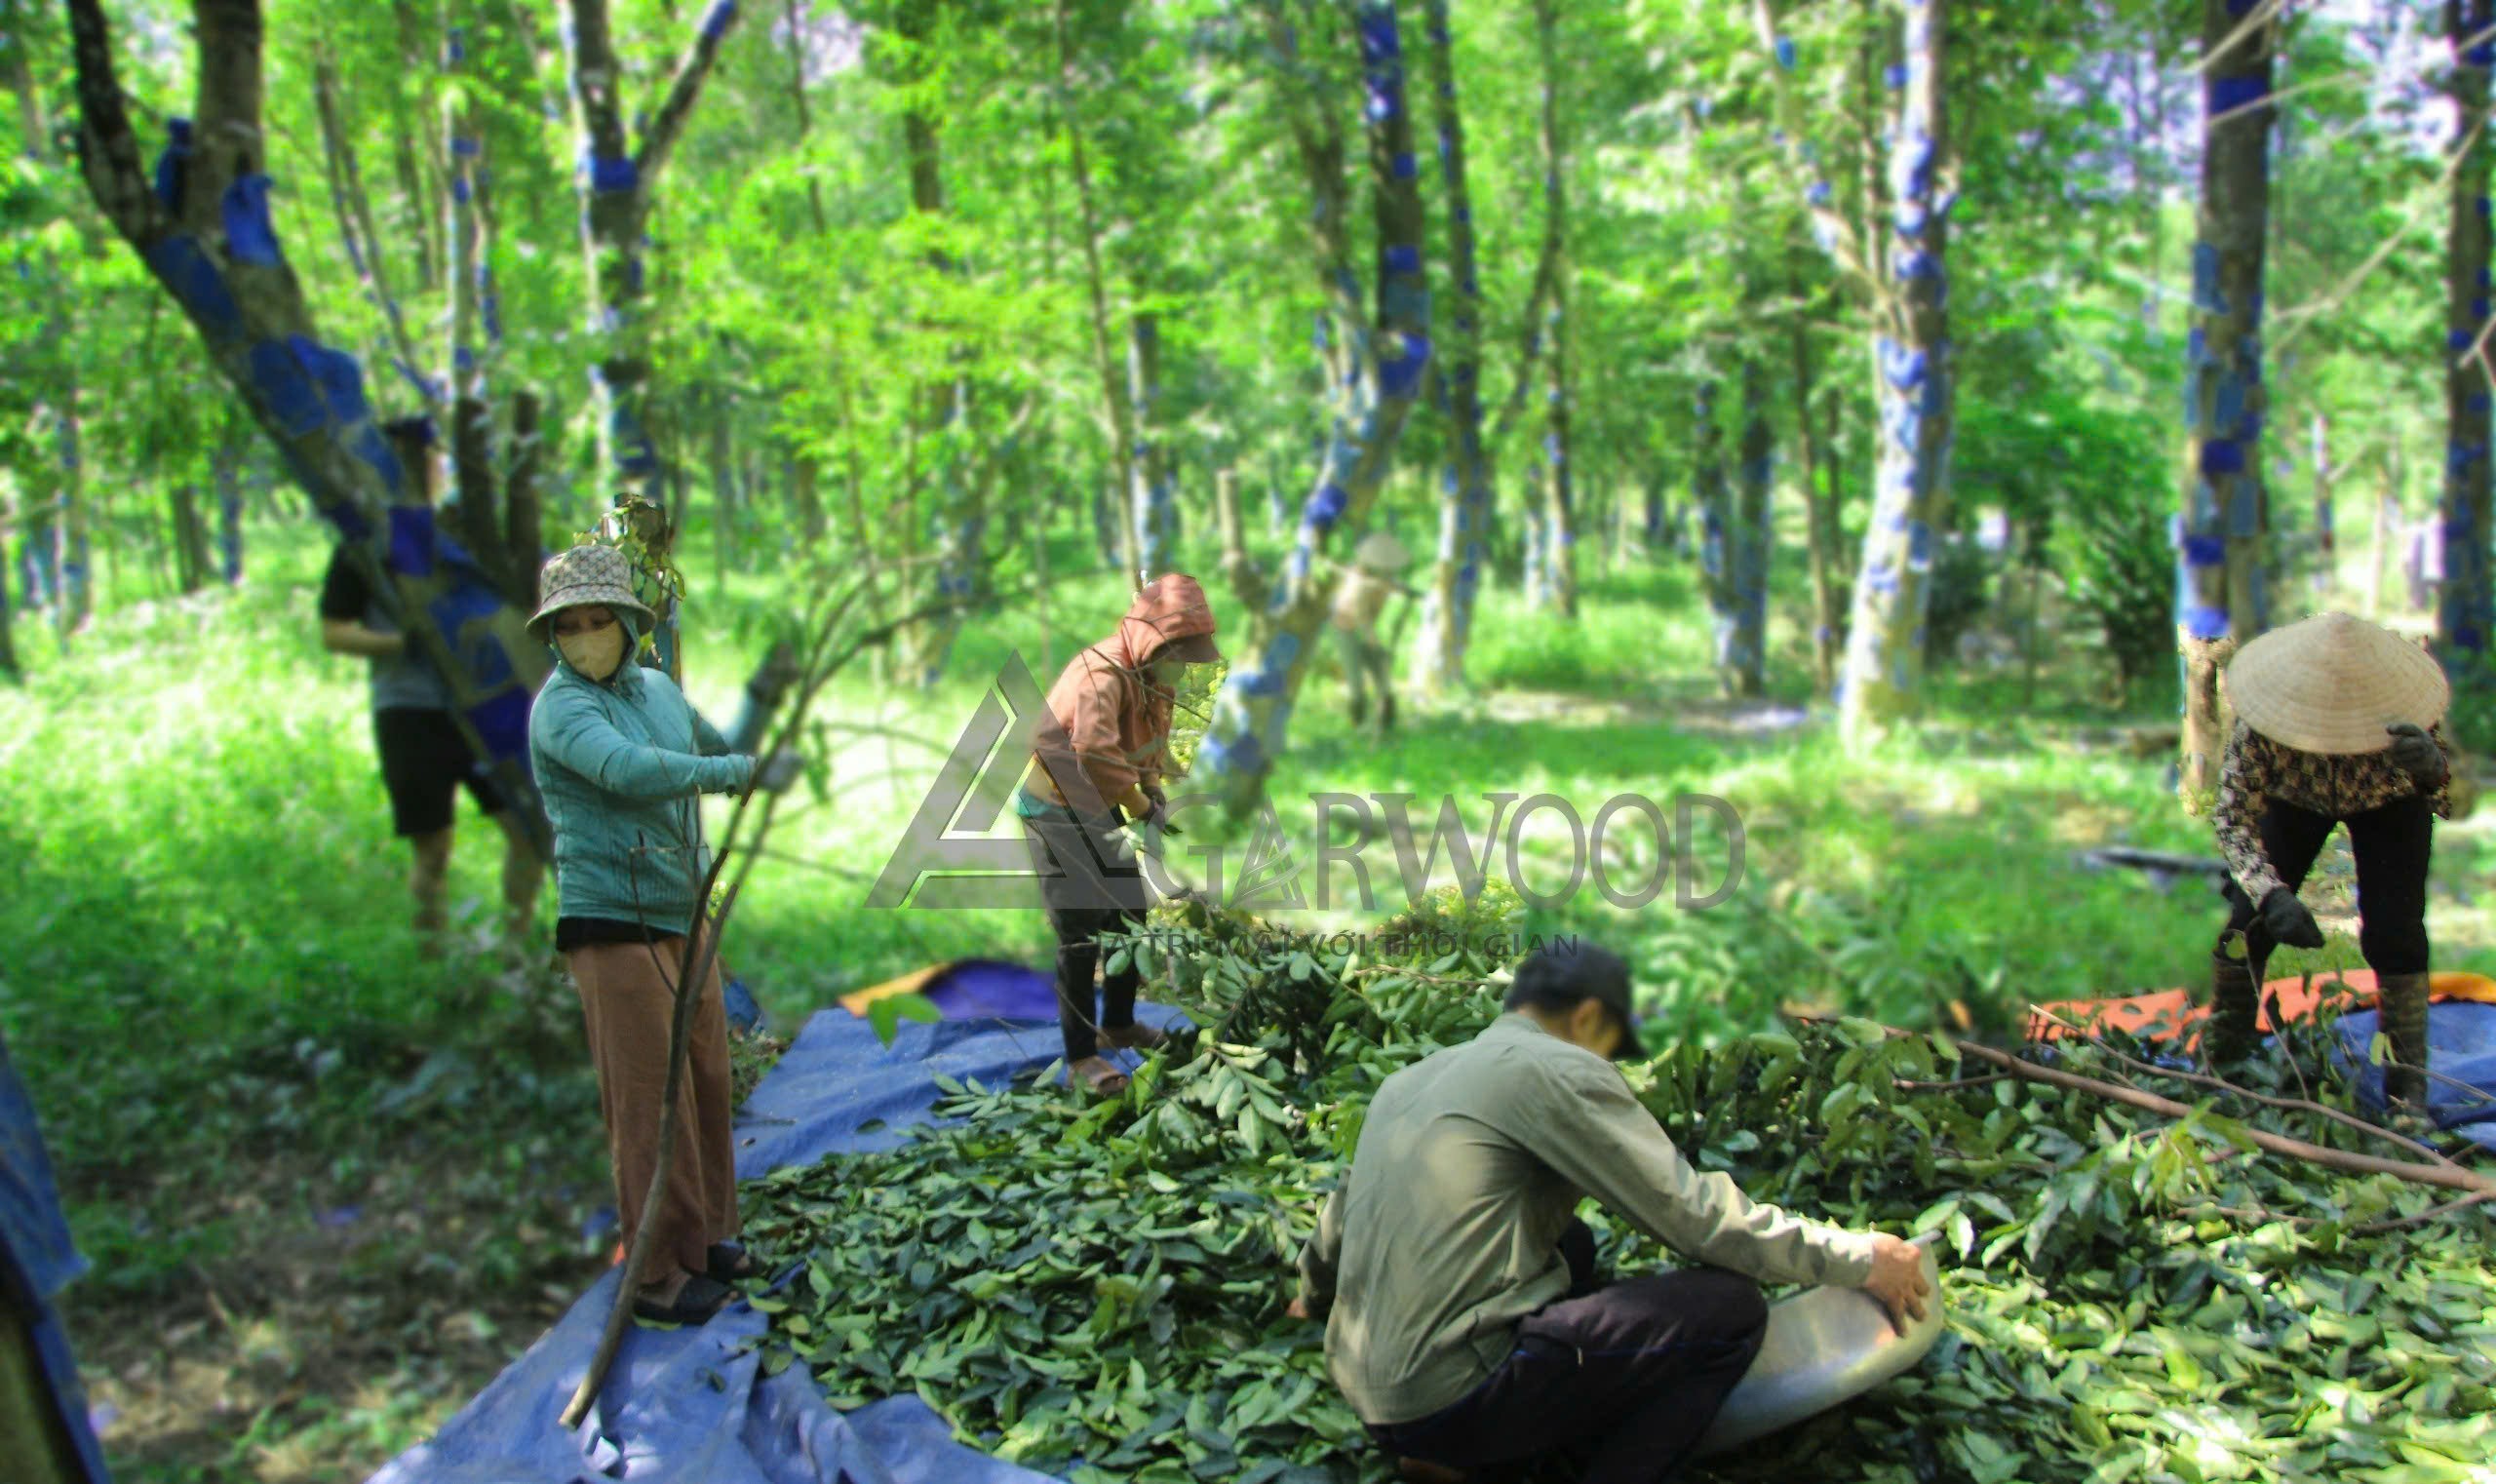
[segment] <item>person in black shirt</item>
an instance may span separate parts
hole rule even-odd
[[[319,608],[323,647],[332,652],[365,656],[370,662],[374,737],[395,832],[413,847],[409,886],[415,901],[412,924],[425,957],[439,957],[447,928],[447,874],[452,846],[454,796],[462,785],[488,818],[505,813],[505,800],[451,720],[451,693],[426,658],[410,649],[395,621],[342,547],[333,553],[323,583]],[[506,845],[502,876],[507,944],[523,944],[534,919],[544,867],[524,834],[505,820]],[[392,422],[384,428],[403,466],[430,505],[438,495],[430,420],[418,417]]]

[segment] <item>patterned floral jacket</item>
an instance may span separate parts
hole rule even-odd
[[[2278,801],[2339,820],[2403,798],[2424,795],[2435,816],[2454,818],[2452,748],[2438,727],[2428,728],[2444,759],[2444,778],[2431,790],[2421,790],[2408,774],[2394,763],[2387,751],[2342,756],[2320,755],[2291,748],[2250,728],[2241,720],[2236,722],[2224,751],[2214,811],[2217,836],[2230,873],[2252,900],[2258,904],[2270,890],[2283,884],[2268,860],[2258,826],[2269,803]]]

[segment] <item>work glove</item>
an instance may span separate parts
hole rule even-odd
[[[2305,949],[2320,949],[2325,944],[2324,936],[2309,910],[2299,901],[2295,892],[2283,884],[2270,890],[2259,904],[2262,919],[2275,940],[2281,944]]]
[[[784,748],[759,763],[754,774],[754,787],[761,791],[775,794],[785,791],[798,779],[803,765],[799,753]]]
[[[1169,822],[1168,803],[1165,791],[1158,785],[1150,785],[1142,789],[1150,806],[1145,822],[1149,827],[1170,836],[1178,836],[1185,833]]]
[[[2403,722],[2386,727],[2393,739],[2388,750],[2392,762],[2406,772],[2421,791],[2430,791],[2445,781],[2446,763],[2436,740],[2423,729],[2412,723]]]

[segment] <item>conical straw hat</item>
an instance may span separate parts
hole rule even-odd
[[[2381,751],[2391,743],[2385,728],[2399,722],[2429,727],[2443,719],[2450,697],[2450,686],[2438,661],[2416,644],[2377,625],[2344,612],[2331,612],[2265,633],[2246,644],[2224,672],[2225,690],[2237,716],[2254,730],[2287,747],[2310,753],[2340,756]]]

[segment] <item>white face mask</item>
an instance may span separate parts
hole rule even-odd
[[[557,637],[558,647],[566,663],[590,680],[604,682],[619,668],[625,653],[625,629],[619,621],[610,620],[601,626],[571,635]]]

